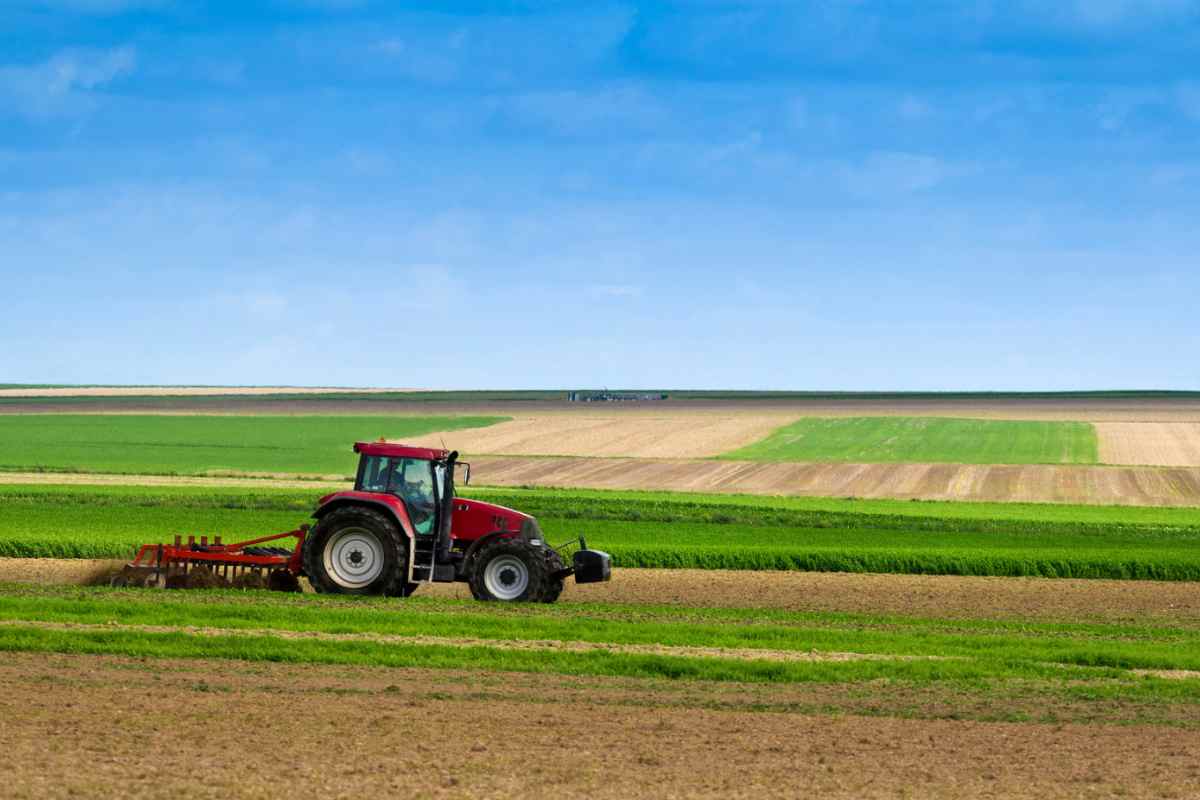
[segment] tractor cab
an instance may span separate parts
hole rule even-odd
[[[371,451],[359,450],[361,457],[354,490],[366,493],[387,494],[400,500],[405,506],[414,534],[421,536],[435,536],[442,498],[453,498],[452,464],[451,453],[417,448],[389,446],[385,448],[359,444],[360,448],[371,447]]]

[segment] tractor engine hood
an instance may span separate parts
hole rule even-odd
[[[452,516],[452,535],[455,540],[464,541],[473,541],[493,532],[509,532],[521,534],[526,538],[541,538],[541,533],[534,518],[530,515],[499,505],[457,496],[454,500]]]

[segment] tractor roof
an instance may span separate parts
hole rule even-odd
[[[428,460],[445,460],[449,455],[449,450],[411,446],[398,443],[381,442],[357,442],[354,446],[354,451],[365,455],[410,458]]]

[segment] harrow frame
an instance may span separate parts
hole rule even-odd
[[[176,588],[188,586],[188,576],[200,567],[227,583],[245,572],[268,573],[272,588],[298,590],[297,579],[302,569],[302,548],[309,529],[307,524],[294,530],[227,544],[217,534],[210,543],[207,535],[189,535],[184,543],[182,535],[176,535],[172,544],[147,544],[140,547],[135,556],[112,580],[113,586],[154,585]],[[247,553],[245,549],[289,538],[296,540],[288,555],[254,552]]]

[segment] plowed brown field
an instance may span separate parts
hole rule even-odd
[[[474,460],[478,482],[499,485],[535,485],[890,498],[1163,505],[1200,505],[1200,401],[1183,399],[1062,399],[796,398],[781,400],[674,400],[641,403],[481,402],[323,401],[316,393],[310,400],[277,400],[242,397],[215,398],[196,405],[138,406],[149,401],[115,399],[85,406],[28,403],[0,405],[0,413],[51,412],[256,413],[491,414],[513,417],[495,426],[422,437],[416,443],[441,446],[443,441]],[[923,464],[805,464],[699,461],[759,440],[776,428],[804,416],[860,416],[864,415],[960,416],[977,418],[1090,421],[1098,426],[1102,461],[1120,463],[1122,467]],[[99,478],[58,477],[49,480],[100,482]],[[236,476],[210,483],[234,483]],[[143,479],[121,477],[117,482]]]
[[[860,464],[736,462],[635,459],[532,458],[489,457],[472,459],[478,484],[502,486],[538,485],[542,486],[847,497],[985,501],[1052,502],[1081,504],[1200,505],[1200,468],[1100,467],[1064,465]]]
[[[596,412],[589,409],[575,413],[564,412],[525,416],[484,428],[457,431],[453,432],[454,448],[468,454],[619,456],[658,458],[700,458],[719,455],[764,438],[776,429],[795,420],[795,413],[786,411],[653,413],[648,411]],[[444,434],[431,434],[412,440],[416,445],[440,447],[445,438]]]
[[[737,685],[531,675],[202,661],[161,661],[112,657],[14,653],[0,663],[0,768],[7,797],[267,798],[288,797],[637,797],[887,797],[1191,797],[1200,792],[1200,731],[1151,726],[1024,724],[822,715],[788,710],[852,702],[834,687]],[[908,701],[935,710],[955,702],[932,691]]]
[[[1099,442],[1101,462],[1111,464],[1177,466],[1200,466],[1200,423],[1192,422],[1104,422],[1095,424]]]
[[[472,457],[474,485],[535,486],[840,497],[1180,506],[1200,506],[1200,468],[1190,468],[920,464],[808,464],[610,458],[508,457]],[[347,482],[301,480],[285,477],[196,476],[192,477],[88,474],[84,473],[0,473],[0,483],[167,486],[223,486],[313,489],[346,488]]]

